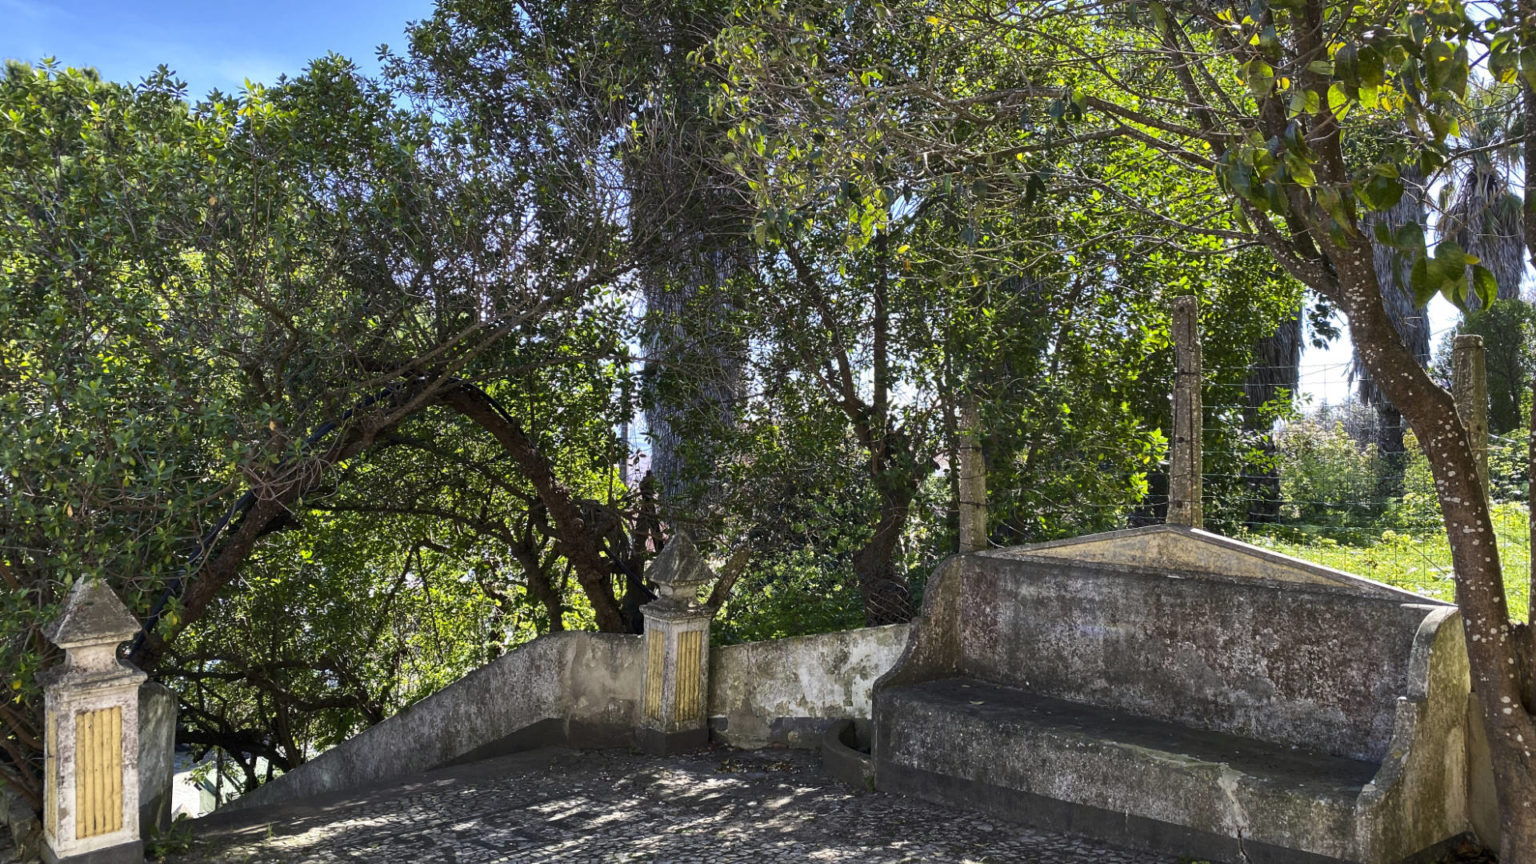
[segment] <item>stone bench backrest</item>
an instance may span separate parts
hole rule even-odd
[[[965,675],[1054,697],[1232,734],[1372,761],[1382,760],[1392,733],[1397,699],[1407,694],[1410,655],[1417,628],[1433,607],[1302,586],[1025,559],[978,558],[965,568],[958,600],[960,672]]]

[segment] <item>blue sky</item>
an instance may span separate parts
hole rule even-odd
[[[237,92],[247,79],[264,83],[301,71],[309,60],[333,51],[350,57],[366,70],[377,69],[376,48],[381,42],[403,50],[406,22],[426,17],[432,11],[432,0],[313,0],[306,2],[279,0],[264,3],[202,2],[103,2],[99,0],[0,0],[0,57],[33,62],[50,55],[69,66],[94,66],[106,79],[137,82],[163,62],[189,84],[189,96],[196,98],[215,88]]]

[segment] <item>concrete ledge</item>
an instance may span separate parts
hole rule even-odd
[[[696,751],[709,747],[709,733],[707,728],[668,733],[646,728],[641,728],[636,731],[635,736],[638,746],[646,752],[655,755],[671,755]]]
[[[893,666],[906,643],[910,627],[903,624],[719,647],[711,650],[710,725],[715,740],[740,749],[776,746],[810,749],[819,748],[822,732],[834,721],[851,717],[866,720],[870,717],[873,682]]]
[[[632,744],[631,731],[638,721],[645,658],[641,636],[566,631],[537,638],[380,723],[365,730],[310,761],[226,805],[224,809],[266,805],[366,787],[443,766],[464,763],[552,745],[605,746]]]
[[[1004,787],[1087,808],[1208,833],[1300,850],[1324,859],[1385,861],[1393,859],[1361,854],[1356,832],[1376,814],[1357,805],[1378,767],[1374,764],[1186,726],[964,679],[947,679],[881,692],[876,721],[882,745],[877,752],[877,787],[887,789],[886,767],[894,766],[940,772],[985,786]],[[1101,839],[1128,842],[1113,833]]]
[[[1120,812],[1116,812],[881,761],[877,768],[877,787],[880,791],[900,793],[951,806],[970,808],[1032,827],[1078,834],[1118,845],[1229,864],[1348,864],[1344,860],[1223,836]]]
[[[57,858],[45,845],[42,851],[43,864],[143,864],[145,857],[142,841],[136,840],[131,842],[86,853]]]
[[[951,557],[935,573],[902,658],[873,686],[876,787],[977,807],[1000,797],[1030,805],[1024,821],[1211,860],[1399,862],[1440,846],[1469,829],[1469,758],[1465,714],[1469,681],[1456,608],[1382,589],[1363,580],[1292,569],[1233,543],[1167,532],[1145,532],[1106,543],[1104,561],[1082,562],[1073,553],[1093,544],[1063,543],[1053,556],[1032,548]],[[1149,539],[1246,558],[1247,572],[1215,555],[1211,573],[1164,567]],[[1316,764],[1278,770],[1306,750]],[[945,776],[904,789],[901,777]],[[1147,740],[1144,733],[1161,728],[1166,740]],[[1204,746],[1228,737],[1225,751]]]
[[[821,739],[821,753],[824,772],[843,783],[860,790],[872,790],[874,786],[874,770],[872,756],[861,749],[858,728],[853,720],[846,719],[833,722],[823,733]],[[866,734],[864,743],[868,743]]]

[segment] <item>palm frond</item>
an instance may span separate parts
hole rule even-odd
[[[1398,249],[1373,242],[1373,262],[1384,307],[1400,338],[1422,365],[1427,364],[1430,354],[1430,329],[1426,308],[1414,305],[1410,282],[1413,259]],[[1405,191],[1398,203],[1387,211],[1369,213],[1363,221],[1363,229],[1373,238],[1376,224],[1382,224],[1393,234],[1401,226],[1412,223],[1427,225],[1427,190],[1422,176],[1416,172],[1404,171],[1401,177]],[[1356,385],[1361,401],[1368,405],[1377,405],[1386,402],[1384,396],[1364,368],[1357,350],[1351,363],[1349,374],[1350,381]]]

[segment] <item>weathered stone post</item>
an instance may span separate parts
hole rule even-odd
[[[643,750],[662,755],[696,749],[708,744],[707,716],[709,656],[709,630],[713,610],[697,601],[699,588],[716,578],[688,536],[680,532],[673,536],[647,570],[658,589],[658,598],[643,607],[647,656],[643,713],[637,737]]]
[[[967,395],[961,400],[959,424],[958,461],[958,516],[959,552],[964,553],[988,549],[986,486],[986,471],[980,438],[982,434],[978,405],[975,395]]]
[[[175,742],[178,701],[174,693],[162,684],[148,681],[139,688],[138,714],[139,720],[139,814],[140,836],[146,838],[167,832],[172,824]]]
[[[65,663],[45,685],[46,740],[45,745],[44,860],[50,864],[140,864],[144,860],[139,820],[139,688],[147,675],[117,658],[117,647],[136,633],[140,627],[113,592],[99,580],[81,579],[71,589],[62,614],[45,635],[67,653]]]
[[[1173,402],[1173,438],[1170,451],[1169,502],[1166,520],[1168,524],[1199,528],[1203,526],[1202,479],[1202,361],[1198,322],[1198,302],[1195,296],[1181,296],[1174,299],[1172,332],[1176,363]]]
[[[1489,478],[1487,457],[1488,453],[1487,394],[1485,349],[1482,336],[1474,334],[1460,334],[1453,339],[1453,394],[1457,411],[1468,432],[1470,443],[1477,460],[1479,476],[1484,489],[1488,489]]]

